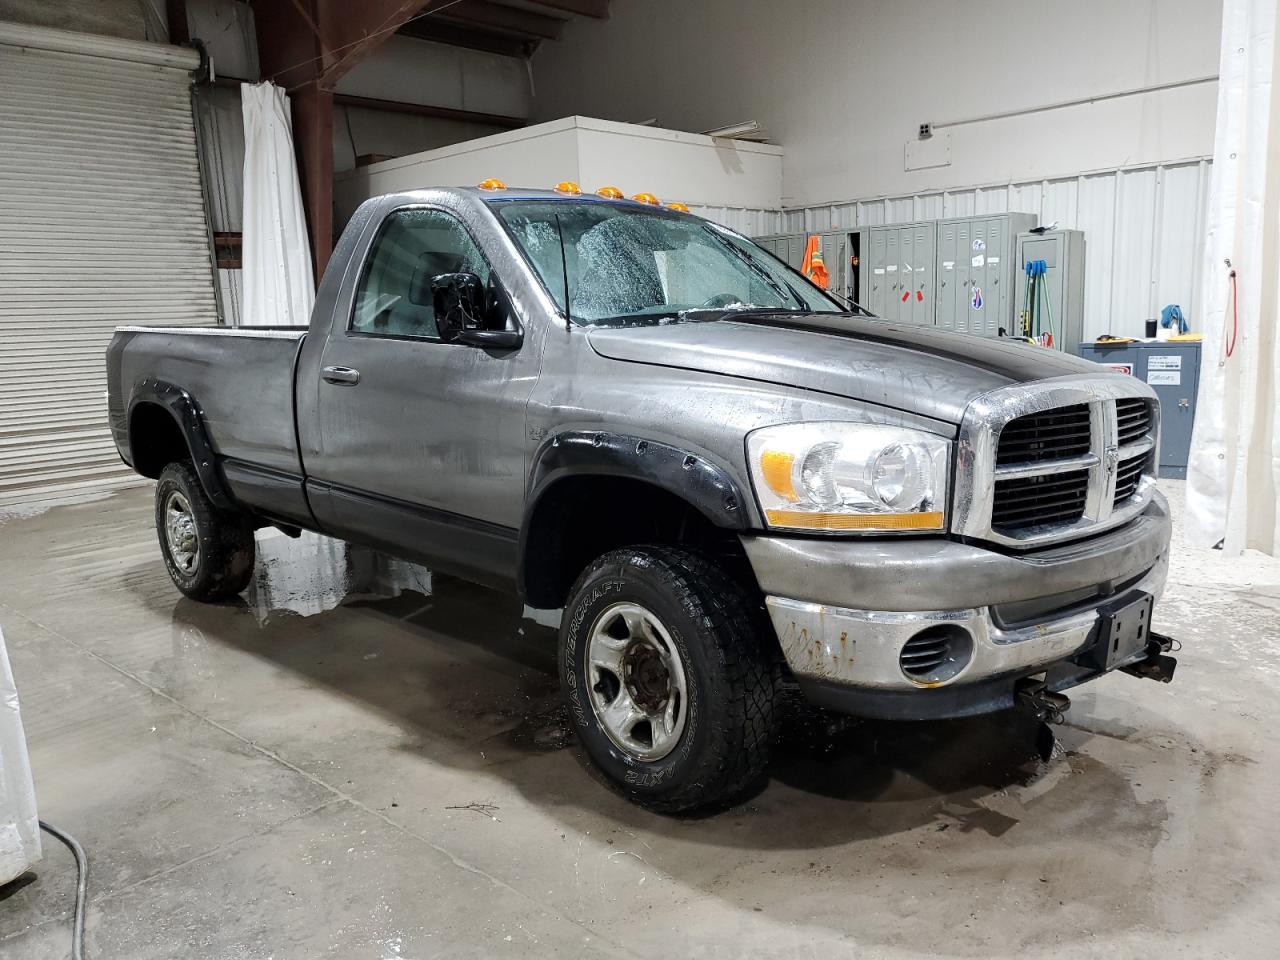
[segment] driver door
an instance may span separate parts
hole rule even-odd
[[[506,585],[515,572],[516,540],[523,507],[525,406],[538,372],[536,352],[528,342],[516,349],[499,351],[440,341],[432,301],[431,281],[441,273],[476,273],[497,303],[505,303],[485,256],[461,222],[443,209],[412,207],[393,210],[384,220],[363,264],[346,330],[330,335],[321,360],[317,410],[320,451],[310,471],[315,491],[313,505],[326,530],[473,579]]]

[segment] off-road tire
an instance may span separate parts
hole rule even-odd
[[[769,759],[774,719],[774,697],[778,673],[771,645],[772,635],[756,590],[732,578],[709,558],[688,549],[666,546],[636,546],[608,552],[589,566],[574,585],[564,612],[559,639],[559,668],[570,717],[586,756],[612,788],[634,802],[663,814],[725,808],[763,778]],[[593,626],[604,611],[621,602],[641,604],[660,619],[683,661],[687,684],[687,714],[680,740],[668,755],[653,761],[637,760],[618,747],[601,726],[591,702],[584,659]]]
[[[155,518],[161,552],[170,576],[177,588],[188,597],[203,602],[217,602],[238,594],[246,588],[253,576],[255,559],[254,529],[243,514],[217,509],[208,498],[191,464],[184,461],[171,463],[164,468],[158,480],[155,495]],[[165,527],[167,506],[173,492],[179,493],[190,506],[199,545],[197,558],[193,569],[187,572],[176,562],[169,545]]]

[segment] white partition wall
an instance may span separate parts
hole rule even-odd
[[[414,188],[472,185],[493,176],[513,187],[548,188],[563,180],[577,181],[587,192],[613,184],[629,195],[649,191],[665,201],[677,200],[700,209],[721,208],[762,212],[781,210],[782,147],[721,139],[683,132],[581,117],[567,118],[378,163],[337,175],[335,187],[337,221],[344,224],[361,201],[371,196]]]

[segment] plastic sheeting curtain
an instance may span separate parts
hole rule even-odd
[[[313,270],[292,137],[290,104],[284,90],[270,83],[240,85],[244,130],[242,285],[243,291],[242,325],[248,326],[307,326],[315,294]]]
[[[41,859],[41,844],[35,795],[29,759],[19,707],[16,686],[8,660],[2,632],[0,632],[0,884],[8,883]]]
[[[1277,414],[1280,361],[1280,63],[1276,46],[1277,0],[1225,0],[1215,148],[1207,224],[1208,232],[1202,278],[1204,306],[1199,326],[1204,334],[1201,383],[1188,472],[1188,534],[1192,541],[1206,547],[1220,543],[1231,554],[1250,547],[1275,555],[1280,547],[1280,418]]]

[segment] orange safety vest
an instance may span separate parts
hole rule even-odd
[[[829,288],[829,275],[822,257],[820,246],[820,237],[811,235],[808,240],[804,257],[801,268],[802,274],[824,290]]]

